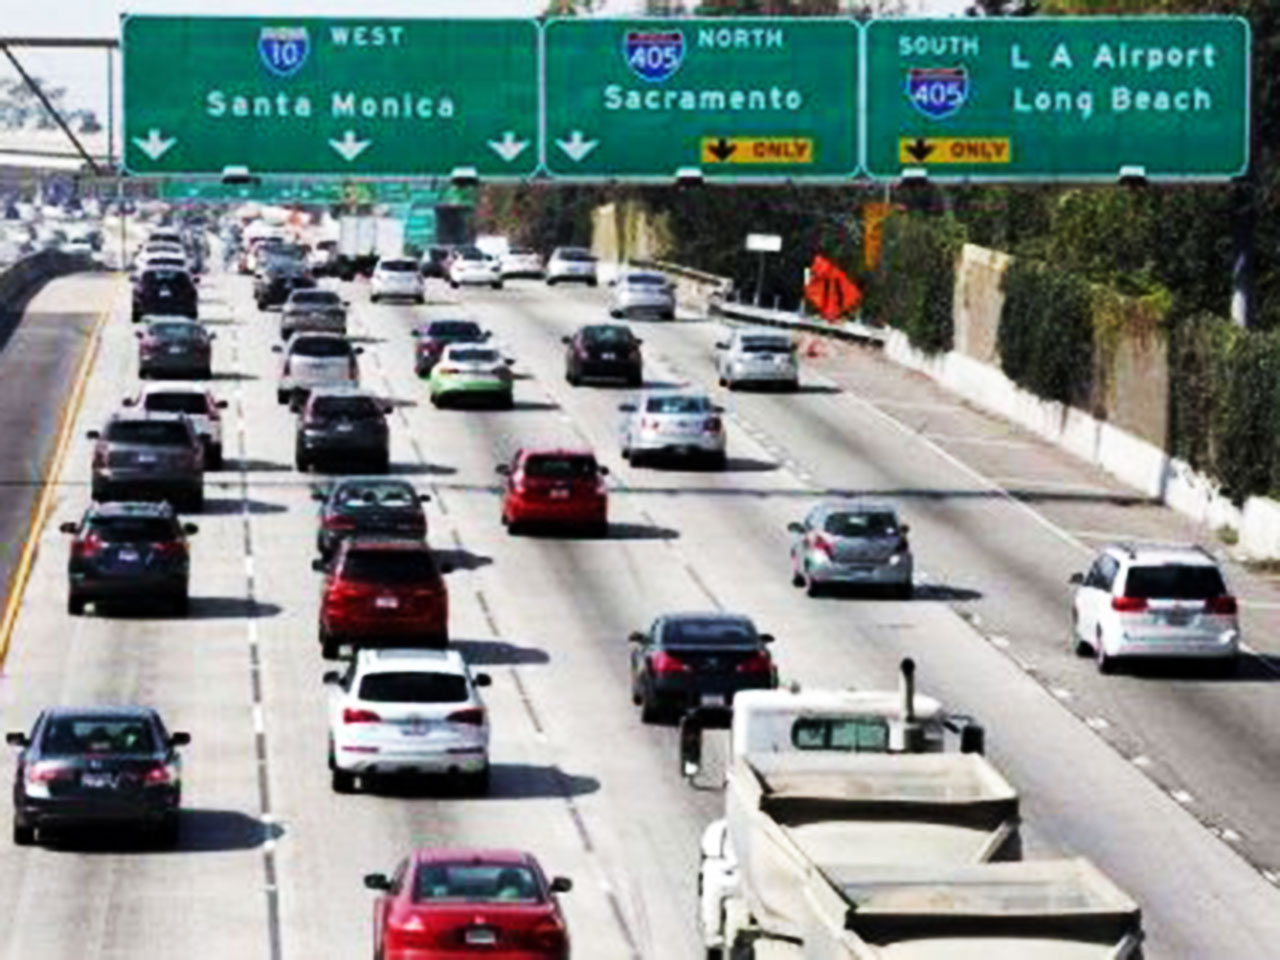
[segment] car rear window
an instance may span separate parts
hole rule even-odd
[[[161,517],[95,517],[90,519],[88,526],[93,533],[105,542],[118,543],[160,542],[176,539],[177,533],[174,522],[170,519]]]
[[[502,902],[537,903],[543,900],[539,884],[532,870],[524,865],[469,863],[428,863],[420,866],[414,882],[414,900],[421,903],[444,902]]]
[[[186,392],[176,392],[174,393],[148,393],[144,399],[144,409],[153,412],[159,412],[193,414],[206,414],[208,410],[208,402],[205,396],[201,394]]]
[[[426,550],[357,550],[347,551],[341,574],[344,580],[385,584],[411,584],[438,580],[439,575],[432,554]]]
[[[106,439],[113,443],[167,446],[187,446],[190,442],[190,436],[184,423],[178,421],[156,420],[154,421],[125,421],[115,422],[109,425],[106,432]]]
[[[157,737],[150,723],[138,718],[56,717],[46,725],[40,747],[43,753],[57,755],[110,754],[152,754],[158,751]]]
[[[513,247],[508,250],[508,255],[514,257],[526,257],[535,255],[536,251],[526,248]]]
[[[463,363],[496,363],[501,362],[498,353],[492,349],[482,348],[472,348],[468,349],[454,349],[448,355],[447,360]]]
[[[307,357],[322,358],[344,358],[350,356],[352,352],[352,347],[347,341],[334,338],[298,338],[293,341],[291,348],[291,354]]]
[[[1221,574],[1215,566],[1166,564],[1155,566],[1135,566],[1129,570],[1125,584],[1125,596],[1148,599],[1187,600],[1199,600],[1225,595],[1227,591]]]
[[[629,286],[666,286],[666,279],[660,276],[644,274],[635,274],[626,276],[624,283]]]
[[[477,323],[466,321],[438,321],[430,324],[425,332],[427,336],[435,338],[478,338],[483,334]]]
[[[335,502],[343,508],[357,508],[373,506],[394,507],[402,507],[414,505],[418,502],[418,494],[410,485],[398,482],[344,483],[335,492]]]
[[[336,418],[359,419],[381,418],[383,414],[377,403],[370,397],[354,396],[350,397],[317,397],[312,400],[310,407],[311,417],[322,419]]]
[[[683,618],[665,623],[662,634],[663,646],[679,646],[730,645],[753,646],[757,643],[757,635],[753,625],[744,620],[708,617],[704,618]]]
[[[469,701],[468,687],[464,676],[453,674],[418,672],[381,672],[365,675],[361,680],[358,693],[359,699],[366,701],[404,703],[458,703]]]
[[[385,261],[380,264],[380,269],[388,272],[409,273],[416,273],[418,268],[417,264],[413,261],[407,260],[394,260],[392,261]]]
[[[181,269],[185,267],[186,263],[185,259],[177,256],[153,256],[148,258],[149,265]]]
[[[593,254],[586,250],[579,248],[563,248],[556,253],[558,258],[565,261],[578,262],[595,262],[596,258]]]
[[[336,305],[340,303],[338,295],[332,291],[316,290],[293,291],[288,302],[292,304],[317,305]]]
[[[633,337],[629,328],[615,325],[599,326],[587,327],[583,329],[583,338],[589,342],[596,343],[623,343],[630,342]]]
[[[898,525],[895,514],[884,512],[842,512],[829,514],[823,524],[823,531],[837,537],[860,538],[885,537],[898,535]]]
[[[789,353],[792,349],[792,344],[790,340],[784,337],[753,336],[743,338],[741,342],[741,351],[749,353]]]
[[[190,278],[184,271],[176,269],[147,270],[142,276],[142,284],[145,288],[149,288],[164,285],[176,286],[184,289],[191,286]]]
[[[651,397],[647,399],[645,410],[649,413],[666,414],[697,414],[710,412],[711,406],[709,398],[702,396],[663,396],[661,397]]]
[[[527,477],[546,478],[588,478],[597,476],[598,468],[594,458],[585,456],[535,455],[526,459],[524,465],[524,473]]]
[[[202,339],[203,329],[197,324],[190,322],[164,322],[162,323],[153,323],[148,326],[148,333],[160,338],[168,340],[195,340]]]
[[[889,731],[887,721],[881,717],[802,717],[793,722],[791,737],[793,746],[799,750],[839,750],[853,752],[886,753],[889,748]]]

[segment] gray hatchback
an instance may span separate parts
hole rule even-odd
[[[114,414],[102,430],[88,430],[87,437],[95,442],[92,460],[92,496],[95,501],[151,499],[168,500],[180,509],[198,512],[203,506],[203,446],[193,424],[185,416],[166,414],[128,415]]]
[[[790,554],[793,585],[806,587],[812,597],[825,588],[840,586],[880,587],[889,589],[899,598],[908,599],[913,593],[913,558],[907,536],[910,527],[900,521],[893,506],[869,502],[821,504],[812,509],[803,522],[788,524],[788,530],[794,535]]]

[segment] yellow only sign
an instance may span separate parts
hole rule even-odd
[[[945,164],[1010,164],[1012,157],[1011,142],[1009,137],[992,137],[936,138],[917,137],[899,139],[899,163],[909,166]]]
[[[703,164],[809,164],[814,162],[814,142],[813,138],[789,137],[704,137],[701,141],[700,159]]]

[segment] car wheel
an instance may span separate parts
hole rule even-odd
[[[1081,637],[1079,632],[1078,613],[1073,608],[1072,615],[1072,621],[1069,644],[1075,656],[1080,657],[1088,656],[1092,651],[1091,645]]]
[[[1099,633],[1094,644],[1094,653],[1098,671],[1102,674],[1114,674],[1116,670],[1116,659],[1107,653],[1105,646]]]
[[[507,531],[510,536],[518,536],[523,534],[525,529],[523,524],[509,518],[506,522]]]
[[[370,299],[371,304],[377,304],[380,299],[379,295],[371,294]]]
[[[897,586],[894,591],[894,595],[896,599],[905,601],[913,599],[914,592],[913,583],[907,582]]]
[[[465,779],[466,792],[474,796],[486,796],[490,793],[491,779],[490,767],[487,763],[480,771],[467,775]]]
[[[217,444],[211,444],[208,449],[207,466],[213,470],[218,470],[222,469],[224,462],[223,445],[219,443]]]
[[[83,598],[72,593],[68,595],[67,608],[68,613],[73,616],[79,616],[84,614],[86,603]]]
[[[546,286],[552,287],[556,285],[558,281],[555,277],[547,277],[546,280]]]
[[[823,585],[812,577],[806,569],[803,577],[807,596],[812,598],[821,596]]]
[[[339,643],[330,633],[322,628],[320,635],[320,641],[322,658],[326,660],[334,660],[338,659],[339,653]]]
[[[16,818],[12,826],[13,842],[15,846],[30,846],[35,843],[36,835],[36,827],[20,823]]]
[[[450,280],[450,284],[451,288],[455,290],[459,289],[459,282],[452,280]]]
[[[335,768],[331,772],[331,787],[334,793],[343,794],[351,794],[356,792],[356,776],[351,772]]]
[[[443,407],[443,401],[441,396],[434,393],[430,394],[430,403],[434,408],[439,409]]]
[[[492,289],[497,290],[503,290],[504,284],[500,281],[496,281],[491,284]]]
[[[171,602],[171,608],[174,615],[180,617],[185,617],[189,615],[190,609],[190,599],[188,594],[185,592],[174,597]]]
[[[674,321],[676,318],[676,313],[673,311],[667,311],[662,314],[662,318],[669,321]]]
[[[647,725],[656,724],[662,719],[662,711],[654,699],[647,694],[642,692],[640,706],[641,707],[640,718],[642,723]]]
[[[420,295],[415,298],[415,303],[418,305],[425,305],[425,295]]]
[[[793,569],[791,581],[793,587],[799,588],[805,586],[805,578],[799,570]]]

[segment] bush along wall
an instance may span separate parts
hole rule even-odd
[[[1081,407],[1089,407],[1093,387],[1095,347],[1092,298],[1089,284],[1078,276],[1026,257],[1018,257],[1012,262],[1004,279],[1005,299],[997,334],[1002,371],[1018,385],[1044,398]]]
[[[881,262],[869,279],[865,311],[872,320],[901,329],[915,347],[929,353],[946,352],[953,346],[953,304],[957,261],[966,236],[964,226],[949,215],[904,212],[893,215],[885,222]]]

